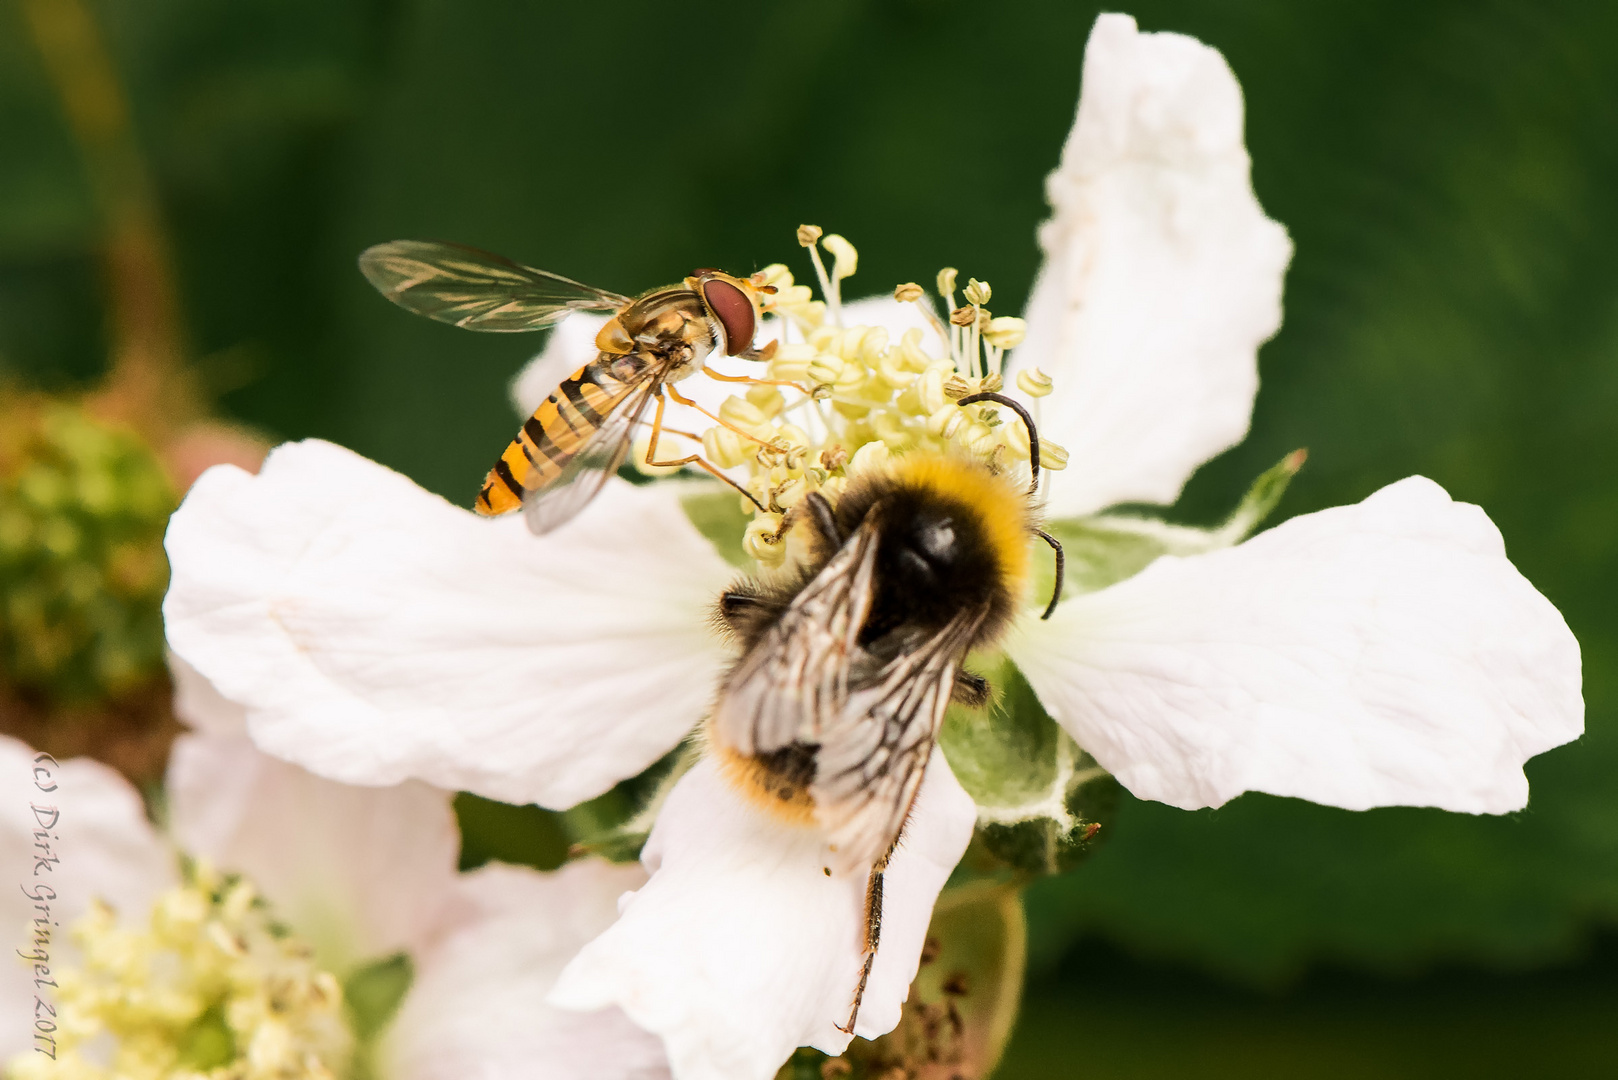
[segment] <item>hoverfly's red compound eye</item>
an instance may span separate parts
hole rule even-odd
[[[750,298],[738,287],[719,278],[710,278],[702,283],[702,291],[705,301],[723,327],[726,339],[725,345],[727,354],[734,355],[750,347],[755,333],[755,311]]]

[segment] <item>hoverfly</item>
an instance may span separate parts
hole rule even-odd
[[[730,426],[669,386],[701,369],[713,350],[746,359],[765,360],[773,353],[774,343],[762,350],[752,348],[761,295],[775,292],[772,287],[710,269],[698,269],[681,284],[655,289],[632,299],[464,245],[403,240],[371,246],[359,258],[360,271],[388,299],[410,311],[461,328],[489,332],[523,332],[550,327],[575,310],[614,313],[595,339],[600,355],[565,379],[529,418],[486,477],[474,508],[482,515],[498,515],[521,508],[530,530],[543,535],[571,519],[591,500],[622,463],[648,403],[656,401],[647,463],[667,467],[694,463],[735,488],[734,482],[696,454],[669,461],[654,461],[666,396],[683,405],[695,407],[719,423]],[[709,370],[709,376],[726,381],[760,382],[745,376],[723,376]]]
[[[1037,527],[1038,439],[1031,417],[1018,403],[997,393],[961,397],[961,406],[991,399],[1016,411],[1029,430],[1032,484],[1025,492],[980,459],[936,453],[909,453],[851,479],[834,507],[816,492],[795,504],[784,527],[806,526],[812,552],[794,579],[773,582],[743,581],[720,596],[717,617],[742,645],[741,655],[724,679],[708,728],[708,741],[729,781],[758,805],[786,820],[824,829],[840,873],[869,865],[863,963],[845,1032],[852,1033],[880,939],[884,872],[901,838],[951,700],[981,708],[991,697],[988,682],[961,667],[970,650],[994,646],[1009,626],[1028,581],[1027,540],[1037,536],[1053,548],[1057,565],[1053,594],[1042,618],[1050,618],[1060,598],[1065,567],[1060,542]]]

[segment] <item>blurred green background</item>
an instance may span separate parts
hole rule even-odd
[[[1509,818],[1475,819],[1410,809],[1354,814],[1255,794],[1204,814],[1127,801],[1108,846],[1079,872],[1034,888],[1029,1006],[1001,1077],[1601,1076],[1618,1062],[1618,302],[1618,5],[1607,3],[1141,1],[1131,8],[1144,29],[1185,31],[1223,50],[1244,87],[1258,197],[1296,240],[1282,332],[1261,353],[1263,382],[1250,439],[1197,474],[1176,516],[1213,521],[1256,473],[1298,445],[1312,451],[1282,514],[1349,502],[1416,472],[1491,513],[1520,569],[1564,611],[1584,648],[1589,735],[1530,764],[1531,807]],[[474,336],[405,316],[375,295],[353,269],[360,248],[392,237],[456,238],[627,293],[711,264],[742,272],[798,256],[791,229],[805,220],[848,235],[863,255],[851,293],[880,292],[949,264],[994,283],[998,312],[1018,309],[1035,273],[1043,184],[1071,121],[1093,6],[906,0],[739,5],[522,3],[506,0],[96,0],[174,253],[189,349],[224,413],[285,439],[319,435],[351,446],[464,503],[514,427],[505,383],[540,343],[532,337]],[[96,378],[109,348],[94,188],[17,0],[0,0],[0,377],[68,391]],[[522,847],[495,818],[468,842],[495,854]]]

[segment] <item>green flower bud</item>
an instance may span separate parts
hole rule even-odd
[[[0,678],[57,702],[106,700],[142,685],[163,671],[164,639],[160,608],[169,575],[161,543],[168,518],[178,499],[157,455],[132,431],[97,420],[78,408],[57,402],[14,399],[0,403],[0,625]]]

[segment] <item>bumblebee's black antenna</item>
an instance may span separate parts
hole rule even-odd
[[[1019,415],[1029,436],[1029,458],[1032,479],[1029,494],[1037,494],[1039,483],[1039,438],[1033,419],[1021,404],[1001,393],[983,392],[962,397],[957,402],[958,406],[964,406],[984,401],[989,401],[1008,407]],[[1052,597],[1040,619],[1048,620],[1054,612],[1062,594],[1065,574],[1065,554],[1059,541],[1054,536],[1035,528],[1034,533],[1047,543],[1055,553],[1056,571]]]
[[[1055,555],[1055,580],[1051,599],[1040,619],[1047,620],[1052,616],[1061,597],[1065,575],[1065,555],[1061,544],[1055,537],[1040,529],[1034,529],[1034,533],[1052,547]]]
[[[1029,436],[1030,463],[1032,480],[1029,491],[1031,495],[1037,492],[1039,483],[1039,467],[1040,459],[1038,435],[1033,419],[1024,407],[1013,399],[998,393],[984,392],[965,396],[959,399],[957,404],[962,407],[982,401],[991,401],[1009,408],[1016,412],[1023,422]]]

